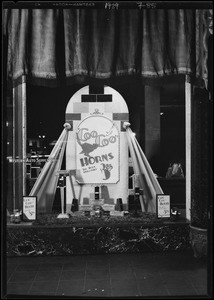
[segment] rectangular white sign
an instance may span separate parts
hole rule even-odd
[[[27,221],[31,221],[36,220],[37,210],[37,197],[35,196],[23,196],[23,220]]]
[[[161,195],[156,195],[156,205],[157,217],[160,218],[170,218],[170,195],[166,195],[160,194]]]
[[[77,181],[80,183],[91,183],[98,184],[117,183],[119,180],[119,144],[119,132],[116,126],[111,120],[104,116],[99,114],[97,115],[91,115],[83,120],[78,126],[76,133],[76,154],[77,176]]]

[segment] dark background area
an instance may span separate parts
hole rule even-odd
[[[73,84],[72,86],[56,88],[50,88],[38,86],[27,85],[27,138],[36,138],[45,135],[44,143],[47,145],[47,153],[48,155],[53,147],[52,142],[58,139],[64,127],[65,119],[65,113],[66,107],[71,97],[81,88],[88,84]],[[170,162],[181,161],[185,170],[185,116],[184,93],[183,88],[178,84],[174,83],[170,85],[162,86],[160,96],[160,109],[161,115],[160,119],[161,125],[160,150],[160,155],[161,159],[153,159],[150,163],[155,173],[161,176],[165,176],[168,166]],[[127,103],[129,111],[129,119],[132,131],[136,133],[136,137],[144,151],[144,142],[145,144],[144,135],[145,128],[144,111],[144,86],[138,82],[134,83],[130,81],[130,83],[122,84],[108,84],[118,91],[123,97]]]

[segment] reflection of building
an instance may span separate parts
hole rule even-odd
[[[88,84],[98,86],[101,82],[116,89],[125,99],[129,108],[132,128],[156,174],[164,176],[170,161],[183,160],[185,167],[185,188],[187,211],[187,218],[190,218],[190,209],[191,195],[197,186],[203,195],[209,184],[206,167],[211,155],[206,143],[210,138],[211,123],[210,118],[212,91],[212,84],[207,85],[211,65],[207,60],[211,60],[212,46],[209,29],[209,2],[207,9],[173,9],[166,12],[155,10],[157,18],[153,18],[154,10],[145,10],[140,14],[134,10],[126,10],[111,15],[110,19],[105,16],[112,12],[99,10],[99,16],[92,10],[88,16],[86,10],[81,10],[81,20],[76,10],[65,9],[55,15],[52,10],[48,15],[41,8],[30,15],[28,10],[4,10],[6,50],[8,61],[7,69],[9,78],[14,83],[13,87],[8,85],[8,117],[13,124],[8,129],[10,156],[22,159],[26,157],[26,128],[31,127],[32,119],[28,120],[30,110],[35,123],[38,115],[44,113],[49,123],[49,135],[54,134],[50,139],[57,139],[64,123],[64,111],[69,98],[81,87]],[[26,166],[21,162],[11,165],[8,174],[12,179],[8,192],[13,186],[13,194],[8,196],[8,203],[21,207],[22,195],[26,193],[25,179],[26,175]],[[52,22],[50,26],[38,27],[37,17],[45,24]],[[105,34],[95,26],[101,19]],[[52,26],[52,31],[40,30]],[[77,23],[71,25],[69,20],[77,20]],[[45,49],[39,48],[42,40]],[[57,34],[61,29],[64,34]],[[32,27],[28,27],[31,20]],[[19,20],[23,21],[20,27]],[[89,27],[94,29],[89,32]],[[68,34],[72,28],[72,34]],[[203,183],[199,182],[203,177]]]
[[[32,154],[28,154],[26,164],[26,190],[28,195],[38,177],[40,173],[48,158],[48,155],[42,154],[44,155],[40,155],[35,153],[30,153]]]
[[[27,150],[26,171],[26,191],[28,195],[29,193],[32,188],[42,169],[48,158],[48,154],[50,153],[50,145],[48,145],[45,135],[38,135],[38,138],[28,138],[27,141]]]
[[[28,139],[27,142],[27,150],[28,148],[27,152],[29,153],[33,151],[34,152],[36,152],[40,150],[41,148],[41,140],[39,139]]]
[[[39,135],[39,137],[37,138],[28,138],[27,141],[27,153],[31,153],[34,152],[42,154],[43,153],[47,153],[49,147],[46,141],[46,136],[44,135]]]

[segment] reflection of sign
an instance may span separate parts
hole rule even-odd
[[[81,183],[117,183],[119,179],[119,134],[118,130],[113,122],[109,119],[103,116],[99,115],[93,115],[83,120],[79,125],[76,132],[76,156],[77,168],[79,176],[80,177],[76,179]]]
[[[157,217],[160,218],[170,218],[170,195],[157,195],[156,197],[157,203],[156,207],[157,211]]]
[[[23,199],[23,220],[27,220],[31,221],[36,220],[36,211],[37,197],[35,196],[24,196]]]

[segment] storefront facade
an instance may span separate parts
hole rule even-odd
[[[27,141],[29,137],[30,117],[28,113],[33,90],[37,90],[39,97],[44,98],[43,88],[62,94],[61,99],[54,101],[61,101],[64,111],[70,97],[79,89],[87,85],[98,86],[109,85],[123,95],[129,109],[131,123],[153,171],[164,178],[170,161],[183,160],[185,177],[181,185],[181,197],[185,203],[185,215],[187,220],[191,219],[191,196],[200,197],[206,194],[209,199],[211,184],[211,168],[208,163],[212,158],[210,147],[212,116],[212,90],[210,65],[212,45],[210,41],[212,37],[211,30],[212,10],[208,9],[194,9],[148,10],[130,9],[114,11],[77,9],[76,10],[62,9],[37,10],[4,8],[4,17],[5,48],[7,87],[5,93],[7,146],[5,167],[7,171],[7,188],[5,192],[6,206],[9,211],[22,208],[22,196],[28,194],[27,185]],[[166,116],[169,108],[169,116],[175,108],[179,124],[175,130],[177,136],[173,136],[173,131],[166,133],[171,123],[164,123],[164,113]],[[41,111],[49,112],[47,108],[40,107]],[[176,148],[178,151],[168,159],[168,154],[176,152]],[[175,101],[173,106],[173,93],[175,93]],[[44,100],[37,100],[40,105]],[[160,184],[164,185],[164,180]]]

